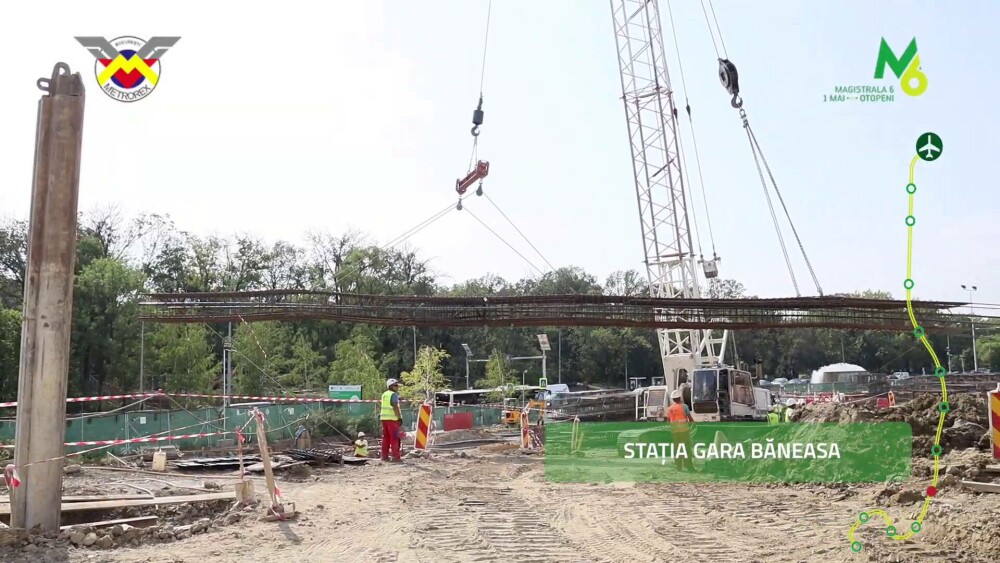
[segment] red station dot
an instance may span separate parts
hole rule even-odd
[[[929,497],[933,497],[938,493],[937,488],[933,486],[929,486],[927,489],[927,494]]]

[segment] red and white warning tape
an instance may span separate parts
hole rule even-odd
[[[66,399],[66,403],[92,402],[128,399],[136,399],[151,398],[163,395],[163,393],[139,393],[135,394],[113,395],[78,397],[71,397]],[[4,402],[0,403],[0,407],[16,407],[18,403],[16,401],[12,402]]]
[[[98,441],[89,441],[67,442],[63,444],[66,446],[105,446],[135,443],[144,443],[193,439],[197,438],[229,434],[233,434],[233,431],[220,432],[189,434],[169,436],[156,436],[127,439],[104,440]],[[1,447],[10,449],[16,447],[13,445],[4,445]]]
[[[160,397],[222,399],[235,399],[245,401],[261,402],[304,403],[359,403],[376,404],[381,401],[374,399],[335,399],[323,397],[265,396],[237,395],[186,393],[168,393],[161,391],[156,392],[95,396],[71,397],[66,399],[66,403],[76,403],[110,401],[128,399],[148,399]],[[466,407],[494,408],[503,409],[506,405],[498,404],[475,404],[473,405],[456,405]],[[10,402],[0,402],[0,408],[14,408],[19,404],[15,401]],[[404,399],[403,402],[421,405],[422,400],[410,400]]]

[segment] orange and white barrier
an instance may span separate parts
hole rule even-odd
[[[418,414],[417,429],[416,428],[414,448],[417,450],[423,450],[427,449],[428,438],[430,434],[430,429],[431,425],[433,404],[425,402],[420,407]]]
[[[528,450],[531,446],[530,431],[528,424],[528,410],[526,409],[521,412],[520,420],[521,432],[521,447]]]
[[[990,431],[992,446],[992,450],[994,459],[1000,459],[1000,383],[997,389],[987,393],[987,401],[989,413]]]
[[[888,393],[888,402],[889,406],[895,406],[896,404],[894,393],[890,390]]]

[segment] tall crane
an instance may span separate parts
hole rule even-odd
[[[611,0],[625,111],[627,120],[644,251],[651,296],[657,298],[700,298],[702,294],[698,269],[699,260],[694,251],[688,211],[688,194],[682,173],[681,146],[677,123],[677,113],[664,48],[657,0]],[[658,329],[658,337],[666,385],[669,392],[685,385],[696,368],[719,365],[724,357],[728,331],[723,331],[721,337],[713,336],[712,330]],[[701,262],[707,279],[718,276],[717,256]],[[662,315],[677,318],[671,311],[658,311]]]

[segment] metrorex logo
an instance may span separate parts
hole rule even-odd
[[[919,96],[925,92],[928,86],[927,76],[920,69],[920,59],[916,39],[912,39],[901,57],[897,57],[883,36],[879,49],[874,78],[883,80],[886,66],[890,68],[895,76],[900,79],[900,86],[904,93],[911,96]]]
[[[921,68],[921,62],[916,39],[912,39],[899,57],[883,36],[877,52],[874,79],[881,81],[888,79],[886,69],[888,68],[899,82],[899,86],[904,93],[912,97],[921,96],[928,88],[928,78]],[[846,102],[851,101],[888,103],[895,101],[896,86],[881,83],[835,86],[832,94],[824,95],[823,102]]]

